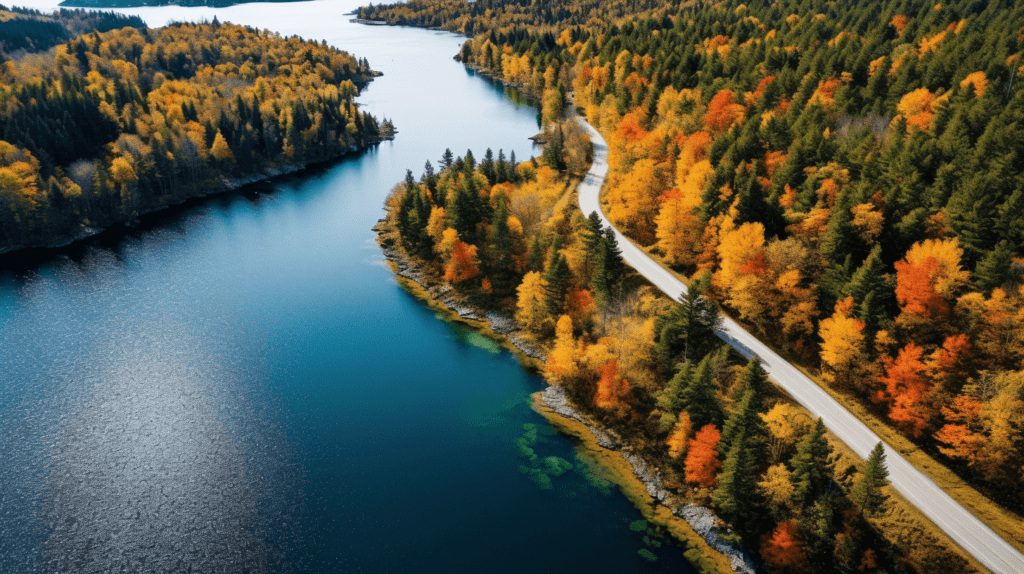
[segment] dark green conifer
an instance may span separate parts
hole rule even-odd
[[[888,473],[885,462],[886,456],[883,444],[879,442],[872,451],[866,463],[862,476],[855,484],[851,493],[851,499],[869,514],[876,512],[888,497],[882,492],[882,488],[888,484]]]
[[[820,418],[815,423],[813,430],[799,444],[791,463],[793,470],[791,475],[794,488],[794,501],[798,504],[804,506],[810,506],[829,490],[833,477],[833,467],[830,459],[832,452],[831,448],[827,441],[824,424]]]

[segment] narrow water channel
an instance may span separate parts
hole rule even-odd
[[[503,149],[524,160],[537,152],[526,138],[537,131],[535,110],[451,60],[462,38],[425,30],[354,25],[345,14],[359,3],[349,0],[235,6],[223,9],[149,8],[132,10],[154,27],[173,20],[219,19],[316,39],[347,49],[383,72],[358,100],[374,114],[395,120],[399,138],[352,158],[240,194],[211,198],[147,218],[138,229],[103,236],[54,254],[0,260],[0,572],[691,572],[678,547],[639,528],[640,515],[592,463],[529,408],[529,395],[544,385],[486,339],[439,319],[399,287],[384,264],[371,231],[390,188],[411,168],[417,173],[449,147],[457,154]],[[644,548],[659,558],[653,563],[637,554]]]

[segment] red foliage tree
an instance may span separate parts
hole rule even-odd
[[[623,406],[622,400],[629,389],[629,385],[627,381],[618,375],[617,359],[610,359],[600,370],[600,377],[594,399],[595,406],[607,410],[617,409]]]
[[[897,278],[896,297],[904,311],[928,318],[932,318],[948,314],[949,308],[944,299],[934,288],[932,278],[939,270],[938,262],[933,258],[929,257],[918,263],[903,260],[896,263]]]
[[[477,276],[479,272],[476,246],[466,244],[460,240],[456,240],[453,247],[451,259],[445,268],[445,274],[444,279],[452,283],[460,283]]]
[[[924,351],[912,342],[900,350],[896,359],[887,358],[885,362],[886,374],[878,379],[885,385],[885,391],[881,391],[878,398],[888,401],[890,409],[889,418],[915,437],[920,437],[927,425],[928,417],[923,400],[929,391],[929,385],[924,375],[927,368],[921,359]]]
[[[735,103],[735,94],[730,90],[720,90],[712,99],[708,106],[705,118],[705,124],[709,131],[713,133],[722,133],[729,130],[731,127],[742,120],[745,113],[745,108],[741,105]]]
[[[786,521],[778,524],[770,537],[764,543],[761,550],[761,554],[765,561],[772,567],[772,571],[783,570],[802,571],[806,564],[807,559],[800,540],[797,524],[793,521]]]
[[[717,476],[722,466],[717,449],[718,443],[721,437],[719,430],[711,423],[701,428],[689,442],[688,451],[685,462],[686,481],[708,488],[713,487],[717,481]]]

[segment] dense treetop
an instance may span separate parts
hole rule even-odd
[[[44,54],[33,54],[5,63],[0,73],[0,138],[7,147],[0,162],[0,249],[41,244],[78,234],[84,227],[103,227],[224,185],[220,176],[247,176],[271,166],[323,161],[380,140],[378,121],[357,109],[353,101],[359,85],[373,78],[367,62],[324,44],[214,21],[204,25],[180,24],[152,30],[129,28],[81,35]]]

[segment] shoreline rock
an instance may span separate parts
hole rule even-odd
[[[724,538],[730,533],[715,525],[719,522],[713,511],[705,507],[689,504],[677,505],[672,494],[665,490],[661,476],[647,464],[646,460],[634,452],[610,432],[596,427],[588,418],[578,412],[569,404],[564,389],[552,384],[540,395],[543,402],[553,411],[561,416],[578,421],[590,430],[603,448],[619,451],[623,458],[631,467],[635,476],[645,487],[649,495],[659,504],[666,507],[675,515],[685,520],[698,535],[711,547],[727,558],[734,572],[742,574],[756,574],[756,566],[751,556],[740,543]]]
[[[380,219],[372,230],[378,234],[378,243],[385,258],[394,264],[396,275],[416,283],[428,293],[432,299],[458,315],[462,319],[487,323],[490,329],[503,337],[525,356],[542,362],[547,359],[543,352],[524,338],[520,333],[521,329],[515,319],[494,310],[486,311],[470,304],[458,297],[456,292],[450,285],[444,284],[436,285],[427,281],[424,275],[411,259],[399,249],[393,246],[385,246],[380,240],[381,235],[386,233],[386,219]]]

